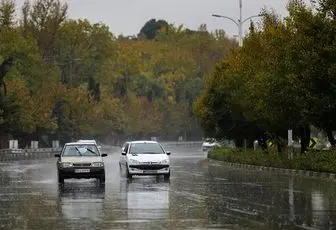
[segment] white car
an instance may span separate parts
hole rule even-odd
[[[121,152],[119,163],[121,169],[126,169],[126,175],[129,179],[134,175],[164,175],[165,180],[170,178],[170,161],[169,156],[172,152],[165,151],[163,147],[158,142],[154,141],[133,141],[131,142],[126,142],[123,146]]]
[[[216,139],[212,138],[206,138],[202,145],[202,147],[203,151],[207,151],[215,147],[219,147],[221,146],[220,143],[217,142]]]

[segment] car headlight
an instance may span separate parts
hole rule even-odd
[[[73,164],[69,162],[63,162],[62,165],[62,167],[66,168],[67,167],[73,167]]]
[[[104,165],[104,163],[102,162],[95,162],[90,165],[93,167],[103,167]]]
[[[170,162],[168,161],[170,160],[166,159],[162,161],[161,160],[161,164],[168,164]]]
[[[140,164],[140,162],[136,160],[132,159],[130,159],[130,165],[136,165]]]

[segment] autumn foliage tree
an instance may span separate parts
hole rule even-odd
[[[130,38],[121,36],[115,37],[106,25],[99,23],[92,23],[85,19],[74,20],[67,17],[67,5],[59,0],[38,0],[34,2],[26,1],[22,8],[21,18],[17,19],[14,0],[2,0],[0,6],[0,63],[13,56],[13,64],[2,79],[1,84],[7,86],[7,93],[0,104],[0,139],[18,138],[22,148],[33,140],[39,140],[41,146],[50,146],[52,140],[57,139],[64,142],[82,138],[93,138],[110,143],[119,140],[156,137],[167,140],[177,140],[180,135],[188,139],[199,139],[203,133],[192,110],[192,103],[199,94],[203,86],[203,79],[210,74],[216,62],[229,56],[236,44],[229,39],[223,31],[208,32],[203,24],[199,30],[192,31],[181,26],[172,25],[162,20],[150,20],[140,30],[139,35]]]

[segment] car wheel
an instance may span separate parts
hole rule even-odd
[[[105,183],[105,173],[103,176],[102,174],[99,178],[100,183]]]
[[[129,172],[129,169],[127,165],[126,166],[126,177],[128,178],[132,178],[132,176]]]
[[[169,180],[170,178],[170,171],[168,174],[164,174],[164,178],[165,180]]]
[[[64,182],[64,177],[62,175],[58,174],[58,183],[63,184]]]

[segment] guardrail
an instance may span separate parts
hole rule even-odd
[[[39,148],[37,149],[0,149],[0,161],[20,160],[33,159],[40,159],[53,157],[55,153],[61,152],[61,148]]]
[[[62,148],[40,148],[36,149],[0,149],[0,161],[22,160],[39,159],[51,158],[55,156],[53,155],[60,152]],[[176,147],[189,148],[201,147],[202,142],[184,142],[180,141],[182,142],[160,142],[163,146],[165,148],[172,148]],[[117,146],[113,146],[103,145],[102,148],[102,152],[111,154],[111,153],[116,151],[121,147]]]
[[[186,142],[180,141],[182,142],[159,142],[163,145],[162,146],[166,148],[179,147],[191,148],[196,147],[201,147],[201,146],[203,142],[199,141],[191,142],[184,141]]]
[[[171,142],[164,142],[159,141],[159,142],[162,146],[166,148],[179,147],[191,148],[196,147],[201,147],[201,146],[203,142],[199,141],[193,141],[187,142],[189,141]],[[112,146],[106,145],[102,145],[102,149],[111,150],[115,150],[122,147],[121,146],[123,144],[120,144],[120,146]]]

